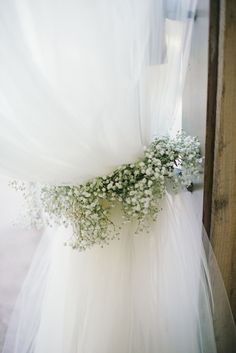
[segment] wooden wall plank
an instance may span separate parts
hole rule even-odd
[[[217,96],[214,157],[212,187],[210,238],[225,284],[235,318],[236,318],[236,0],[221,0],[219,11],[220,16],[219,27],[218,73],[217,86]],[[206,179],[210,170],[206,168]],[[211,108],[212,115],[215,110]],[[209,207],[204,204],[204,208]],[[209,95],[213,93],[209,92]]]
[[[210,235],[211,221],[212,196],[213,180],[214,153],[215,147],[215,132],[216,110],[217,84],[218,63],[218,59],[219,25],[219,0],[211,0],[210,3],[209,10],[210,14],[209,19],[209,39],[208,62],[208,86],[207,109],[206,127],[205,146],[205,164],[204,183],[203,206],[203,223],[208,234]]]
[[[236,320],[236,0],[211,0],[210,2],[208,80],[208,95],[205,152],[206,159],[205,164],[203,210],[203,222],[209,236],[220,269],[230,302],[235,320]],[[218,317],[215,317],[215,325],[218,353],[236,353],[236,346],[227,304],[223,299],[225,294],[218,288],[217,292],[218,296],[214,298],[217,309]],[[219,284],[219,278],[213,278],[213,286]]]

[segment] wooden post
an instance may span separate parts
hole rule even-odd
[[[215,134],[216,112],[217,83],[218,72],[219,38],[219,0],[211,0],[209,8],[210,15],[209,22],[209,38],[208,61],[208,88],[207,111],[206,127],[205,146],[205,168],[204,183],[203,206],[203,222],[208,235],[210,235],[211,229],[211,215],[212,201],[214,154],[215,148]]]
[[[203,218],[205,226],[208,232],[224,281],[234,316],[236,319],[236,0],[211,0],[210,29],[209,73],[208,96],[207,134],[206,139],[206,158],[205,181],[204,206]],[[232,347],[227,351],[230,353],[236,351],[236,347]]]

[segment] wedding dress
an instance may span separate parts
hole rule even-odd
[[[1,0],[0,5],[0,117],[1,121],[0,142],[0,171],[6,175],[25,180],[54,184],[79,184],[93,177],[107,174],[120,165],[138,159],[155,136],[170,134],[174,135],[181,126],[181,104],[183,83],[188,59],[196,2],[189,0],[43,0],[39,1],[19,0]],[[216,336],[224,337],[227,330],[228,340],[225,344],[232,347],[235,334],[233,321],[225,292],[216,292],[211,275],[212,267],[220,288],[224,290],[207,238],[203,234],[201,220],[195,215],[191,193],[183,192],[176,195],[168,193],[162,201],[162,209],[149,234],[134,235],[134,224],[124,225],[119,238],[102,248],[97,246],[83,252],[77,251],[63,245],[72,232],[67,227],[46,228],[17,302],[8,330],[3,353],[217,353]],[[221,326],[223,319],[217,321],[217,293],[224,308],[224,331]],[[119,223],[120,216],[117,210],[113,215]]]

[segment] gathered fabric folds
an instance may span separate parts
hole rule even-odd
[[[175,135],[182,126],[182,93],[190,48],[196,1],[192,0],[18,0],[0,0],[0,172],[6,176],[38,183],[61,185],[77,185],[94,177],[106,175],[120,165],[138,160],[155,136]],[[122,226],[120,237],[103,248],[97,246],[81,253],[63,245],[71,234],[71,230],[60,227],[46,228],[16,304],[6,337],[3,353],[217,353],[216,342],[227,352],[235,343],[235,328],[221,277],[207,238],[204,234],[201,221],[196,217],[191,194],[184,191],[177,195],[167,194],[162,201],[162,209],[155,222],[150,225],[150,233],[135,235],[136,225],[131,223]],[[219,314],[219,297],[224,310],[224,317]],[[121,218],[117,209],[113,216],[118,224]]]
[[[120,239],[103,248],[97,247],[81,253],[63,245],[71,231],[62,228],[53,231],[53,235],[45,234],[36,255],[36,262],[32,267],[18,300],[3,353],[49,353],[53,352],[64,353],[111,353],[149,353],[216,352],[216,347],[213,323],[215,310],[210,275],[202,239],[202,228],[192,208],[191,195],[183,193],[175,196],[169,195],[163,201],[162,210],[156,223],[153,223],[150,234],[134,235],[133,225],[128,225],[123,229]],[[218,340],[226,333],[221,330]],[[228,323],[232,318],[228,310]],[[48,253],[44,253],[47,242]]]

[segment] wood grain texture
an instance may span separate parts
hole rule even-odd
[[[220,0],[219,43],[218,62],[217,99],[215,134],[215,142],[213,180],[212,196],[210,238],[225,283],[234,315],[236,319],[236,0]]]
[[[220,9],[219,0],[212,0],[210,3],[209,10],[210,14],[209,19],[209,37],[208,60],[208,86],[207,109],[206,127],[205,148],[205,164],[204,183],[203,206],[203,223],[208,234],[210,235],[211,221],[212,196],[213,180],[214,157],[215,143],[215,133],[216,111],[217,87],[218,60],[219,50],[218,46],[219,38],[219,7]]]

